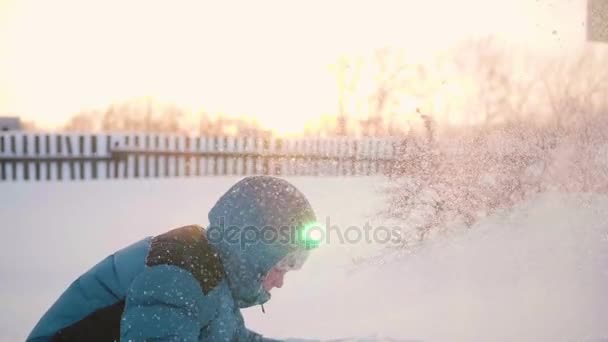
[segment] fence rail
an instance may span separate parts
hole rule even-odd
[[[96,179],[154,178],[265,174],[294,176],[303,175],[369,175],[385,173],[394,158],[395,140],[372,138],[314,138],[284,139],[252,137],[206,136],[193,136],[154,134],[55,134],[12,132],[2,132],[0,136],[0,181],[85,180]]]

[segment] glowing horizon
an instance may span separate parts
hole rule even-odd
[[[364,54],[386,45],[408,50],[408,57],[423,59],[450,43],[469,36],[491,34],[536,44],[541,40],[545,45],[561,47],[567,41],[577,41],[584,33],[584,28],[563,20],[578,10],[583,21],[584,0],[568,4],[546,1],[531,5],[522,0],[505,3],[501,1],[464,0],[457,3],[437,1],[389,1],[353,3],[347,1],[300,3],[265,1],[253,3],[215,3],[186,1],[176,4],[157,1],[91,1],[61,0],[52,2],[4,0],[0,3],[0,74],[0,115],[15,115],[49,129],[57,128],[81,110],[103,109],[111,104],[145,96],[164,102],[174,103],[193,115],[202,112],[255,117],[261,125],[282,134],[301,132],[306,123],[319,119],[323,115],[336,115],[338,108],[338,88],[330,67],[341,55]],[[560,41],[552,34],[558,29]]]

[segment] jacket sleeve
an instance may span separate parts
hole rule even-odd
[[[205,312],[210,312],[214,306],[203,293],[199,284],[191,273],[176,266],[166,265],[158,265],[146,269],[132,283],[127,293],[121,323],[121,341],[177,341],[198,342],[202,323],[205,319]]]
[[[228,293],[228,288],[223,288],[223,293],[218,302],[218,310],[209,323],[203,328],[200,340],[202,342],[212,341],[215,342],[280,342],[282,341],[266,338],[250,330],[245,327],[244,320],[240,310],[236,305],[233,298]]]

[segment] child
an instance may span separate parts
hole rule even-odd
[[[29,341],[271,341],[245,328],[240,309],[264,303],[270,299],[270,289],[282,286],[285,273],[301,267],[313,245],[300,238],[302,230],[316,220],[314,212],[304,195],[292,185],[278,178],[266,176],[244,177],[220,198],[208,214],[210,227],[190,226],[175,229],[158,236],[146,238],[109,256],[73,282],[41,319],[28,337]]]

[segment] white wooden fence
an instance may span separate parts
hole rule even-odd
[[[396,140],[372,138],[316,138],[284,139],[252,137],[166,135],[162,134],[56,134],[13,132],[1,132],[0,137],[0,181],[87,180],[93,179],[191,177],[205,176],[266,174],[292,176],[305,175],[371,175],[387,172],[394,157]]]

